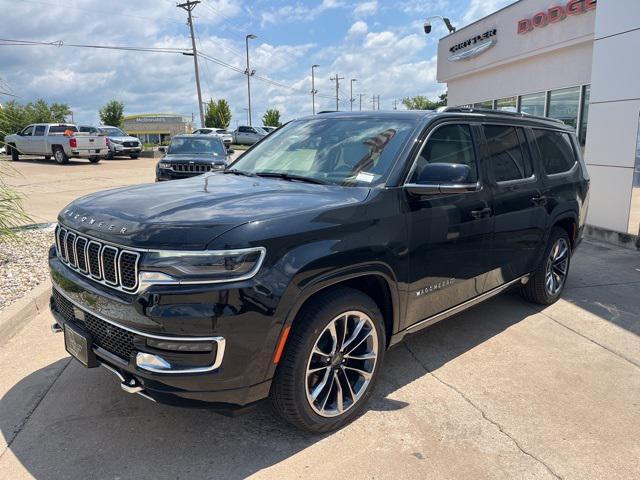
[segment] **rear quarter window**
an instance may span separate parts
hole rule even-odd
[[[572,169],[576,162],[576,156],[573,148],[570,133],[549,130],[533,129],[534,138],[538,146],[543,167],[548,175],[558,174],[567,172]]]
[[[533,168],[527,145],[524,142],[524,135],[521,129],[512,126],[492,125],[485,125],[484,128],[487,145],[489,165],[494,177],[495,181],[499,182],[528,179],[533,175]]]

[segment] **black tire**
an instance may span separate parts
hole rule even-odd
[[[129,155],[131,159],[135,159],[139,158],[139,154],[131,154]]]
[[[105,158],[109,160],[110,160],[114,159],[114,155],[113,152],[109,151],[106,156]]]
[[[101,158],[99,157],[90,157],[89,160],[91,163],[95,164],[100,162]]]
[[[45,158],[43,159],[47,160],[51,160],[52,157],[49,155],[47,155],[43,157]]]
[[[542,305],[549,305],[555,303],[560,297],[564,289],[569,271],[571,256],[571,244],[567,232],[563,229],[558,227],[554,227],[550,235],[548,243],[541,260],[536,270],[532,274],[528,282],[521,287],[521,292],[525,299],[531,302]],[[566,245],[567,250],[566,257],[566,265],[563,265],[564,274],[559,282],[557,280],[561,273],[553,268],[554,261],[553,258],[556,246],[557,244]],[[550,267],[553,280],[554,289],[549,287],[549,271]]]
[[[19,154],[17,149],[12,145],[8,145],[7,148],[8,149],[7,153],[11,155],[12,161],[19,161]]]
[[[68,157],[61,146],[54,146],[53,149],[53,155],[55,159],[58,164],[67,164],[69,161]]]
[[[357,290],[345,287],[341,287],[321,293],[306,305],[295,320],[272,384],[270,398],[273,409],[281,418],[300,429],[316,433],[331,431],[342,427],[354,419],[361,413],[374,389],[383,360],[386,346],[385,331],[383,318],[375,302],[368,296]],[[363,388],[357,399],[349,404],[343,413],[330,417],[321,415],[312,408],[307,393],[307,365],[311,363],[312,351],[316,343],[330,323],[344,313],[351,311],[356,311],[366,314],[375,328],[377,343],[371,348],[377,350],[377,357],[374,361],[369,382]],[[348,376],[338,378],[339,389],[343,392],[344,380],[349,381]],[[334,366],[332,362],[327,375],[330,376],[341,367]],[[334,390],[333,381],[327,392],[327,398]],[[354,333],[342,335],[342,343],[346,345],[345,337]],[[373,327],[366,330],[373,333]],[[342,351],[338,355],[344,357]]]

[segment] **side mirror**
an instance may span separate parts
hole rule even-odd
[[[473,170],[467,165],[461,164],[439,163],[432,163],[424,166],[420,173],[416,183],[411,183],[404,185],[408,192],[417,195],[429,195],[445,193],[468,193],[477,191],[481,188],[477,182],[473,180]]]
[[[158,149],[160,152],[165,153],[166,153],[166,147],[164,146],[160,146]]]

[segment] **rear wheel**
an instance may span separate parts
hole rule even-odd
[[[17,149],[12,145],[8,145],[7,148],[8,152],[7,150],[8,155],[10,152],[12,160],[13,161],[19,161],[19,154]]]
[[[522,287],[523,296],[529,301],[543,305],[549,305],[557,301],[560,297],[564,289],[569,270],[571,255],[571,244],[567,233],[563,228],[555,227],[552,231],[542,260],[536,271],[532,275],[528,283]]]
[[[130,158],[133,159],[137,159],[139,156],[139,154],[135,153],[137,154],[130,154]]]
[[[275,411],[288,422],[301,429],[313,432],[327,432],[341,427],[354,419],[362,410],[373,390],[383,358],[385,346],[385,330],[381,313],[371,298],[356,290],[347,287],[326,292],[315,298],[304,309],[296,320],[272,385],[270,398]]]
[[[53,151],[55,160],[59,164],[67,164],[69,160],[68,157],[61,146],[55,146]]]
[[[99,163],[101,159],[99,158],[101,157],[90,157],[89,160],[90,162],[96,164],[94,163]]]

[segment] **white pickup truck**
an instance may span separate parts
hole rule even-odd
[[[5,137],[5,142],[7,146],[7,154],[11,155],[13,161],[18,161],[20,155],[32,155],[43,156],[47,159],[54,158],[58,164],[67,164],[70,158],[85,158],[95,164],[108,153],[107,141],[105,136],[79,132],[77,127],[72,124],[48,123],[30,124],[19,132]]]

